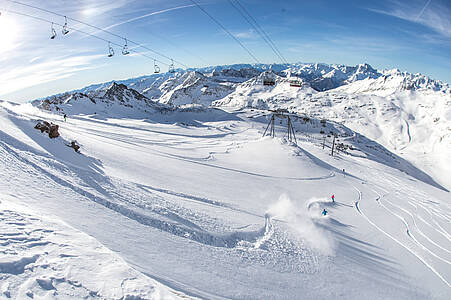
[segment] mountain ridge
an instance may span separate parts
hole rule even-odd
[[[177,74],[195,71],[201,73],[208,74],[213,77],[220,75],[230,76],[232,74],[236,75],[241,74],[238,78],[250,79],[267,70],[271,70],[280,76],[285,77],[292,75],[300,78],[307,82],[314,81],[313,87],[319,91],[324,91],[339,87],[339,86],[368,78],[376,79],[382,77],[384,78],[395,75],[402,76],[409,78],[409,81],[423,80],[435,86],[436,90],[442,90],[451,93],[451,88],[449,84],[439,80],[433,79],[425,75],[418,73],[403,72],[398,69],[382,70],[376,70],[366,63],[350,66],[339,64],[311,63],[294,63],[292,64],[240,64],[211,66],[198,68],[190,68],[186,70],[177,70]],[[89,91],[105,89],[114,82],[126,85],[136,89],[140,92],[154,83],[159,80],[170,78],[172,74],[168,73],[159,73],[121,80],[113,80],[106,82],[89,85],[82,88],[69,91],[37,99],[35,100],[42,100],[54,96],[58,96],[65,93],[73,93],[77,92],[86,93]],[[326,87],[322,81],[328,81],[333,83]],[[354,71],[350,77],[345,75]]]

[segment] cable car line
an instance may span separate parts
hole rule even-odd
[[[235,0],[236,4],[232,0],[228,0],[228,1],[239,13],[247,22],[250,26],[251,25],[260,36],[282,62],[283,63],[287,63],[287,62],[275,45],[269,38],[256,21],[247,11],[243,5],[237,0]],[[240,7],[239,9],[237,5],[241,6]]]
[[[41,17],[31,15],[11,10],[1,9],[4,11],[14,14],[27,17],[44,22],[52,24],[52,34],[51,39],[54,39],[56,36],[56,32],[53,27],[54,25],[62,27],[64,26],[64,24],[60,24],[46,19]],[[110,50],[112,45],[123,48],[121,47],[125,46],[108,40],[96,35],[86,32],[82,30],[70,27],[65,27],[69,30],[74,32],[78,32],[85,35],[101,40],[108,43],[108,50],[109,50],[108,54],[109,58],[115,54],[113,49],[113,54]],[[129,51],[137,54],[142,56],[169,67],[171,65],[159,60],[155,59],[155,58],[138,51],[131,49]]]
[[[68,19],[95,29],[109,34],[118,38],[122,40],[126,39],[125,38],[113,32],[106,30],[94,25],[89,24],[85,22],[72,18],[66,16],[56,12],[32,5],[13,0],[6,0],[6,1],[20,5],[39,10],[44,12],[62,17],[64,17]],[[175,62],[185,68],[189,68],[186,65],[180,62],[169,57],[164,54],[150,48],[140,43],[128,39],[128,42],[142,48],[154,53],[169,60],[172,60],[172,63]],[[165,63],[164,63],[166,65],[170,65]]]
[[[194,0],[189,0],[193,3],[209,17],[220,27],[222,28],[224,32],[225,32],[239,44],[257,63],[261,63],[260,62],[251,52],[245,45],[228,30],[227,31],[226,27],[210,14]]]
[[[263,29],[255,19],[240,2],[240,0],[235,0],[237,3],[242,9],[249,17],[255,24],[260,30],[264,35],[269,42],[273,45],[276,50],[285,62],[285,63],[289,63],[288,62],[277,47],[276,45],[269,36]]]

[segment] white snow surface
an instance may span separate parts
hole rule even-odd
[[[1,242],[0,271],[1,277],[0,293],[2,299],[111,299],[180,299],[181,294],[171,290],[154,280],[133,269],[118,255],[105,247],[92,237],[64,223],[54,216],[43,216],[41,211],[38,215],[32,209],[17,205],[14,197],[3,194],[0,205],[0,238]]]
[[[290,87],[288,82],[284,78],[278,77],[276,86],[264,86],[260,84],[260,78],[254,78],[237,86],[234,92],[219,100],[212,103],[217,107],[241,108],[250,107],[275,110],[282,109],[309,117],[332,120],[344,124],[350,128],[381,144],[396,154],[410,161],[434,178],[438,183],[451,190],[451,178],[449,174],[451,163],[451,99],[450,88],[446,85],[440,86],[441,90],[437,87],[437,83],[421,75],[412,79],[413,75],[409,74],[401,76],[399,72],[392,71],[392,75],[385,75],[376,79],[372,78],[366,78],[336,88],[321,92],[315,90],[306,82],[302,88]]]
[[[342,124],[313,117],[292,117],[298,145],[286,141],[286,119],[276,119],[275,138],[261,137],[270,119],[270,111],[251,108],[215,109],[190,106],[172,110],[157,110],[132,117],[133,107],[114,106],[103,113],[71,113],[65,123],[59,110],[43,111],[31,105],[18,105],[2,102],[0,108],[0,174],[2,241],[0,248],[1,284],[5,297],[72,299],[145,299],[174,297],[212,299],[447,299],[451,289],[450,194],[425,172],[393,152]],[[53,139],[33,128],[39,118],[59,124],[60,138]],[[331,132],[338,135],[337,144],[343,144],[338,154],[330,156]],[[273,87],[250,88],[261,97],[282,86]],[[313,92],[305,88],[285,90],[294,97]],[[75,139],[81,146],[80,154],[65,145]],[[120,117],[123,108],[131,114]],[[81,259],[73,259],[65,254],[74,255]],[[98,102],[96,108],[106,105]],[[270,97],[263,100],[271,104]]]
[[[221,66],[141,77],[120,82],[96,85],[24,105],[0,102],[0,287],[1,297],[20,299],[192,299],[449,299],[451,285],[450,167],[451,163],[451,92],[449,85],[422,75],[405,73],[398,70],[379,71],[366,64],[354,66],[313,64]],[[40,119],[59,124],[60,137],[53,139],[33,128]],[[275,121],[275,138],[262,137],[274,111],[278,111]],[[287,140],[287,111],[291,116],[297,144]],[[275,78],[275,86],[262,85],[268,70]],[[80,154],[66,146],[75,140],[82,146]],[[302,87],[289,86],[293,78],[302,82]]]

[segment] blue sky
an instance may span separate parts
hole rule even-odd
[[[379,69],[399,68],[404,71],[424,74],[451,84],[451,0],[421,0],[401,1],[395,0],[365,1],[343,0],[339,1],[323,0],[308,1],[300,0],[240,0],[275,43],[288,62],[319,62],[352,65],[366,62]],[[0,0],[0,99],[21,102],[56,93],[114,79],[123,79],[153,73],[153,63],[151,59],[137,55],[121,56],[121,48],[114,46],[116,55],[110,58],[106,57],[107,47],[106,42],[73,31],[62,37],[60,27],[54,26],[58,34],[54,40],[50,40],[50,24],[12,13],[19,12],[63,24],[64,18],[4,0]],[[54,0],[21,0],[20,2],[37,6],[111,31],[143,44],[190,67],[255,62],[253,58],[197,7],[189,0],[82,0],[78,1]],[[279,59],[227,0],[196,0],[250,50],[261,63],[280,63]],[[91,33],[118,44],[124,44],[123,40],[70,20],[68,26]],[[166,71],[168,60],[145,49],[135,48],[144,53],[161,61],[162,70]]]

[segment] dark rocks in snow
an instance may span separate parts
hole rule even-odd
[[[51,96],[43,100],[36,100],[32,102],[35,102],[40,107],[46,110],[52,111],[53,109],[57,111],[61,111],[61,108],[57,106],[59,105],[67,104],[71,103],[75,103],[80,100],[87,99],[93,103],[95,104],[96,102],[94,99],[86,94],[78,92],[74,93],[67,92],[62,94]]]
[[[257,76],[262,72],[254,68],[244,68],[238,69],[226,68],[228,69],[223,69],[219,71],[215,69],[212,73],[213,76],[238,77],[241,78],[252,78]]]
[[[312,88],[318,91],[324,91],[332,89],[338,87],[340,84],[332,79],[333,78],[318,78],[316,79],[311,81],[310,84]]]
[[[68,145],[67,145],[68,147],[73,148],[75,152],[79,152],[80,147],[81,146],[77,144],[77,141],[73,141]]]
[[[44,121],[38,121],[34,128],[40,130],[42,134],[43,133],[45,132],[49,134],[49,138],[55,138],[59,136],[60,135],[58,131],[59,127],[58,125]]]

